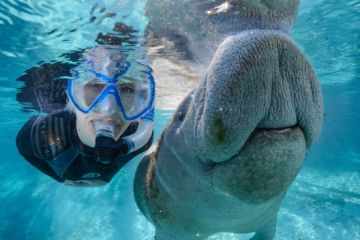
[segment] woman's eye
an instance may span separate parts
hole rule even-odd
[[[123,85],[119,88],[121,88],[121,92],[124,93],[134,93],[134,87],[127,85]]]

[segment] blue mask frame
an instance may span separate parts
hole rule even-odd
[[[67,94],[69,98],[75,107],[80,111],[86,114],[93,110],[94,107],[100,103],[110,94],[114,96],[119,107],[123,115],[126,120],[131,121],[139,118],[149,111],[153,111],[153,107],[155,95],[155,83],[152,74],[153,71],[152,68],[137,61],[137,63],[147,68],[147,71],[140,71],[147,74],[150,85],[150,98],[149,102],[145,108],[140,112],[131,116],[127,115],[124,109],[123,104],[121,100],[120,93],[116,85],[117,79],[126,73],[129,68],[131,64],[127,62],[124,69],[123,69],[113,77],[110,77],[101,73],[96,72],[94,69],[94,62],[89,61],[89,71],[95,76],[108,84],[94,101],[88,108],[83,108],[77,101],[73,95],[73,91],[72,82],[79,78],[79,72],[74,69],[71,70],[74,77],[68,80],[67,85]]]

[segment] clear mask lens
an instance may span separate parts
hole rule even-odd
[[[125,72],[124,67],[121,68],[124,73],[118,74],[112,74],[114,78],[104,74],[95,72],[91,67],[85,70],[83,66],[75,70],[76,75],[70,82],[68,86],[68,93],[70,98],[76,107],[83,112],[98,111],[102,109],[100,105],[105,103],[109,96],[113,97],[113,103],[116,103],[118,111],[122,112],[125,118],[129,118],[140,115],[153,106],[154,96],[154,84],[151,73],[151,68],[138,63],[133,67],[128,67]]]

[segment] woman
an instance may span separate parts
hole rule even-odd
[[[102,45],[84,51],[79,65],[71,69],[72,77],[66,82],[67,86],[66,94],[68,99],[66,106],[46,115],[35,116],[24,125],[17,136],[17,146],[20,153],[26,160],[44,173],[65,184],[80,186],[97,186],[107,184],[113,177],[128,161],[149,148],[152,142],[155,88],[151,68],[137,61],[131,61],[129,56],[121,53],[119,46]],[[56,105],[61,105],[63,94],[50,91]],[[50,82],[50,89],[56,86],[64,86],[64,80],[57,79]],[[43,102],[46,109],[51,109],[51,101],[38,98]],[[60,65],[65,68],[70,65]]]

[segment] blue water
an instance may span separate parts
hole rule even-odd
[[[132,183],[135,170],[140,158],[133,160],[112,180],[111,184],[101,188],[73,188],[61,185],[34,169],[18,154],[15,144],[15,137],[20,128],[35,111],[25,112],[20,111],[22,106],[15,99],[18,88],[22,86],[21,82],[14,81],[27,70],[41,62],[61,61],[63,53],[92,46],[98,32],[110,32],[117,19],[134,27],[140,34],[145,28],[147,21],[143,14],[145,0],[121,1],[109,0],[103,1],[87,0],[89,1],[2,0],[0,4],[0,150],[1,156],[0,173],[0,239],[152,239],[154,228],[137,209],[133,198]],[[292,33],[294,39],[314,66],[320,80],[324,96],[325,114],[323,129],[320,138],[308,154],[304,167],[291,187],[280,209],[276,239],[302,240],[313,239],[360,239],[360,64],[360,0],[339,1],[331,0],[303,0],[299,10],[297,20]],[[155,129],[156,140],[173,112],[158,110]],[[251,235],[219,234],[209,239],[246,239]],[[95,22],[87,23],[91,16],[96,16]],[[117,13],[116,18],[105,16],[109,13]]]

